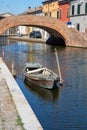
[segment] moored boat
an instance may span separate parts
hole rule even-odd
[[[27,63],[25,64],[24,73],[25,78],[24,81],[31,85],[36,86],[37,86],[48,89],[53,89],[59,87],[59,83],[60,79],[58,75],[52,71],[40,64],[35,62],[36,63]]]

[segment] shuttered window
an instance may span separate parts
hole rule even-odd
[[[81,7],[79,3],[77,6],[77,14],[80,14],[80,7]]]
[[[57,17],[59,20],[60,16],[60,11],[57,11]]]
[[[85,13],[87,13],[87,3],[85,3]]]
[[[74,8],[75,8],[73,4],[72,6],[72,15],[74,15],[74,10],[75,12]]]
[[[57,11],[57,18],[60,19],[61,17],[61,9]]]

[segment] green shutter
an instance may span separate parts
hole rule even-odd
[[[87,3],[85,3],[85,13],[87,13]]]
[[[72,15],[74,15],[74,5],[72,5]]]
[[[77,14],[80,14],[80,4],[78,4],[77,9]]]

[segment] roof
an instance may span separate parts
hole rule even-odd
[[[20,14],[21,15],[32,14],[37,13],[41,11],[42,13],[43,8],[44,7],[41,6],[37,7],[33,9],[32,10],[29,6],[28,10]]]
[[[70,3],[70,0],[58,0],[59,5],[60,4],[63,4]]]
[[[27,13],[31,13],[35,12],[42,11],[43,7],[42,9],[42,6],[40,6],[33,9],[28,8],[30,9],[28,9]]]
[[[4,13],[0,14],[0,17],[5,17],[14,16],[14,14],[7,12],[8,13]]]
[[[50,3],[55,1],[59,1],[57,0],[45,0],[41,3],[45,4]]]

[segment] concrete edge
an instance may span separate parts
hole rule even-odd
[[[20,116],[22,120],[23,125],[24,123],[24,128],[27,130],[43,130],[43,129],[39,121],[35,115],[30,105],[27,101],[20,88],[10,72],[8,68],[0,56],[0,67],[2,71],[3,75],[5,79],[9,89],[12,96],[17,109]]]
[[[26,37],[21,36],[23,37],[13,36],[14,37],[10,36],[8,38],[10,39],[22,41],[29,42],[42,43],[46,43],[46,40],[42,39],[37,39],[36,37],[35,39]]]

